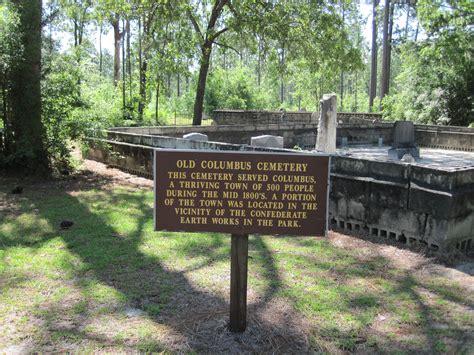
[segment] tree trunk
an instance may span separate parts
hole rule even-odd
[[[140,121],[143,120],[144,108],[145,108],[146,100],[146,80],[147,66],[148,64],[146,58],[142,58],[142,63],[139,70],[140,81],[139,90],[139,94],[140,98],[138,108],[138,112]]]
[[[44,142],[44,129],[41,119],[41,62],[42,0],[11,0],[18,13],[19,17],[20,39],[23,46],[22,56],[16,62],[12,69],[12,84],[10,93],[12,106],[12,127],[14,134],[14,149],[13,164],[17,169],[30,174],[44,175],[50,172],[47,153]]]
[[[341,70],[340,75],[340,95],[341,111],[345,110],[344,109],[344,74]]]
[[[112,25],[114,32],[114,85],[116,86],[118,83],[120,79],[120,65],[121,67],[120,60],[120,45],[121,39],[119,21],[118,16],[112,21]]]
[[[2,91],[2,118],[4,130],[3,133],[3,137],[2,137],[0,133],[0,149],[5,155],[9,155],[10,151],[9,146],[10,148],[10,144],[9,134],[11,129],[8,120],[8,106],[7,99],[8,101],[7,88],[7,82],[6,73],[2,71],[2,81],[1,85]]]
[[[74,29],[74,47],[77,47],[78,45],[78,29],[77,20],[73,19]]]
[[[127,51],[127,68],[129,87],[129,97],[131,103],[132,101],[132,77],[131,56],[131,38],[130,21],[131,20],[127,19],[126,24],[126,31]]]
[[[123,58],[122,65],[122,109],[125,110],[126,108],[126,77],[125,62],[126,64],[125,55],[125,43],[124,36],[121,36],[121,40],[122,58]],[[122,28],[126,27],[125,26],[125,22],[126,21],[122,20]]]
[[[259,88],[261,85],[261,73],[262,67],[261,69],[262,63],[262,39],[259,35],[258,43],[258,47],[257,64],[257,84]]]
[[[180,85],[181,87],[180,80],[180,75],[181,74],[177,73],[177,79],[176,77],[177,83],[176,81],[177,87],[177,97],[180,97],[181,95],[181,89]]]
[[[387,93],[385,94],[389,94],[390,87],[391,71],[391,56],[392,44],[393,24],[393,18],[395,7],[395,3],[392,3],[390,9],[389,23],[388,40],[388,52],[387,73]]]
[[[383,38],[382,61],[381,84],[380,100],[382,100],[388,93],[389,87],[389,75],[388,71],[390,58],[389,57],[390,53],[389,52],[389,33],[390,11],[390,0],[385,0],[384,14],[383,31]]]
[[[202,56],[200,64],[200,69],[197,83],[197,87],[194,108],[193,125],[201,125],[202,119],[203,108],[206,83],[209,67],[212,48],[212,42],[208,42],[204,44],[202,51]]]
[[[371,59],[371,74],[370,78],[369,99],[369,112],[372,112],[374,100],[376,96],[377,80],[377,25],[376,21],[378,0],[373,0],[373,6],[372,29],[372,36]]]
[[[143,85],[146,85],[146,79],[143,75],[143,67],[144,65],[142,49],[143,49],[143,43],[142,45],[143,40],[142,25],[141,19],[139,16],[138,23],[138,47],[139,69],[139,93],[138,114],[140,122],[143,118],[144,106],[144,96],[146,92]]]
[[[417,41],[419,30],[419,23],[421,22],[417,21],[417,24],[415,33],[414,38],[414,42],[418,42]]]
[[[340,76],[340,98],[341,106],[340,108],[342,112],[344,109],[344,73],[341,69]],[[345,11],[344,6],[342,1],[341,4],[342,19],[343,25],[345,22]]]
[[[284,76],[283,72],[281,74],[281,76],[280,81],[281,79],[280,86],[280,100],[283,105],[284,99],[284,80]],[[285,62],[285,50],[286,49],[282,48],[280,65],[282,70],[283,71],[284,70]]]
[[[203,107],[205,90],[207,77],[209,71],[212,46],[214,42],[217,38],[228,30],[227,26],[215,32],[215,29],[217,22],[222,12],[223,7],[230,1],[226,0],[217,0],[214,4],[206,29],[205,35],[202,33],[196,20],[191,12],[187,10],[187,15],[191,21],[196,32],[202,37],[203,41],[201,48],[202,56],[200,62],[200,68],[196,92],[193,117],[193,125],[200,125],[202,120]]]
[[[160,80],[159,78],[157,79],[156,92],[155,110],[155,119],[156,125],[159,125],[159,104],[160,86]]]
[[[355,97],[355,112],[358,112],[358,80],[358,73],[356,70],[355,75],[355,89],[354,93]]]

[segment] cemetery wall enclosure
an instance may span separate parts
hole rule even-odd
[[[380,238],[393,239],[409,245],[420,244],[436,250],[458,249],[463,250],[473,249],[474,209],[474,162],[456,168],[437,165],[408,164],[396,161],[380,161],[365,157],[348,156],[337,154],[332,157],[329,220],[331,227],[351,231],[364,231]],[[285,138],[285,147],[291,148],[296,145],[312,149],[317,135],[317,124],[262,124],[239,126],[163,127],[115,128],[106,132],[104,138],[91,138],[94,147],[88,152],[91,158],[142,176],[152,177],[152,155],[154,147],[165,148],[246,151],[250,150],[265,151],[285,151],[280,149],[252,147],[248,145],[251,137],[263,134],[281,135]],[[418,146],[441,148],[462,151],[474,151],[474,130],[469,128],[429,126],[417,125],[415,134]],[[339,124],[337,132],[338,146],[343,136],[347,138],[349,146],[376,145],[379,138],[383,138],[385,144],[391,144],[394,124],[376,122],[368,124]],[[190,132],[206,133],[211,141],[192,141],[180,138]],[[449,150],[445,159],[450,161]]]
[[[140,144],[141,135],[176,137],[180,138],[186,134],[194,132],[203,133],[207,135],[210,141],[237,144],[249,144],[252,137],[264,134],[283,136],[285,148],[292,148],[296,146],[303,148],[313,149],[316,143],[317,123],[293,123],[267,124],[259,123],[257,124],[238,125],[188,126],[138,127],[125,127],[113,128],[107,132],[108,138],[114,140],[125,140],[131,143]],[[466,151],[474,151],[474,130],[470,128],[443,126],[415,125],[417,144],[421,147],[439,148]],[[337,145],[341,144],[342,137],[346,137],[349,145],[364,144],[377,144],[379,138],[383,138],[384,145],[392,143],[393,129],[393,123],[381,122],[359,124],[347,123],[339,124],[337,130]]]

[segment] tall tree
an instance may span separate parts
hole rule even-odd
[[[193,125],[201,125],[204,101],[204,97],[211,56],[213,45],[218,38],[220,36],[229,30],[229,27],[225,26],[218,28],[219,24],[218,20],[220,20],[225,6],[229,4],[229,0],[215,0],[205,26],[205,31],[202,30],[198,22],[198,17],[194,16],[196,12],[189,8],[187,10],[187,14],[199,38],[200,46],[200,64],[194,108],[193,117]]]
[[[50,171],[47,152],[44,142],[44,129],[41,119],[41,89],[40,82],[41,78],[42,12],[42,0],[12,0],[12,5],[18,14],[19,22],[19,32],[22,49],[22,54],[13,66],[11,73],[11,89],[10,93],[12,130],[14,135],[12,164],[17,168],[30,174],[46,174]]]
[[[369,99],[369,111],[372,111],[373,107],[374,100],[376,96],[377,82],[377,31],[377,12],[378,0],[373,0],[372,21],[372,35],[371,58],[371,67],[370,76]]]
[[[391,46],[390,35],[393,19],[392,5],[390,0],[385,0],[384,10],[383,31],[382,65],[381,80],[381,90],[380,95],[381,103],[383,98],[387,95],[389,91],[390,69],[391,50],[390,49]]]
[[[120,19],[118,14],[114,14],[110,21],[113,28],[114,36],[114,85],[117,85],[120,80],[121,57],[120,52],[121,54],[121,41],[123,33],[120,30]]]

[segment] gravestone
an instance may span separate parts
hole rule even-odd
[[[416,145],[415,140],[415,130],[413,122],[409,121],[397,121],[394,125],[394,133],[392,147],[388,151],[389,159],[400,160],[404,155],[409,154],[415,159],[420,157],[419,153],[419,149]]]
[[[336,101],[336,94],[324,94],[322,99],[320,102],[320,116],[318,126],[317,140],[315,149],[321,152],[332,153],[336,153],[336,132],[337,124]]]
[[[263,147],[272,148],[283,148],[284,146],[284,140],[282,136],[264,135],[260,135],[262,136],[251,137],[251,146]]]
[[[197,141],[208,141],[208,137],[206,134],[198,133],[188,133],[190,134],[183,135],[183,138],[188,140]]]
[[[341,140],[341,147],[343,148],[347,148],[348,144],[348,138],[346,137],[342,137]]]

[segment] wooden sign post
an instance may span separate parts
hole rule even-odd
[[[242,332],[246,330],[247,296],[247,280],[248,258],[248,235],[246,234],[241,235],[237,234],[232,234],[231,239],[231,270],[230,305],[230,330],[233,332]]]
[[[231,332],[243,332],[246,328],[248,248],[248,234],[323,236],[327,233],[327,212],[330,156],[326,154],[246,152],[224,152],[189,150],[173,150],[155,149],[154,170],[155,210],[154,214],[155,230],[198,232],[218,232],[231,234],[230,328]]]

